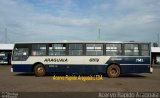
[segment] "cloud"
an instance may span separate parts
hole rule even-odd
[[[0,38],[3,39],[4,29],[7,28],[9,37],[12,42],[20,41],[53,40],[94,40],[98,40],[98,28],[102,29],[101,30],[101,40],[124,40],[151,41],[155,41],[155,39],[152,35],[160,31],[160,0],[129,0],[131,1],[125,0],[107,0],[109,1],[103,0],[99,1],[95,0],[92,1],[88,0],[40,0],[33,0],[29,1],[23,0],[0,0],[0,34],[1,34]]]

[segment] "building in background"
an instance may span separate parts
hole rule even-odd
[[[11,55],[14,45],[15,44],[0,44],[0,64],[11,64]]]
[[[151,47],[151,51],[152,59],[152,64],[160,64],[160,47]]]

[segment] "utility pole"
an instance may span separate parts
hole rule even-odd
[[[98,30],[98,39],[100,42],[100,27]]]
[[[157,32],[157,39],[158,37],[157,41],[158,41],[157,43],[159,48],[159,32],[158,34]]]
[[[7,39],[8,41],[7,36],[7,28],[5,28],[5,44],[7,44]]]
[[[98,39],[100,42],[101,38],[101,25],[99,23],[98,28]]]

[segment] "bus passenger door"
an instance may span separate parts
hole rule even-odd
[[[31,72],[32,70],[32,66],[27,64],[28,63],[27,60],[29,56],[29,48],[24,47],[26,48],[16,47],[15,47],[13,51],[12,60],[11,64],[12,62],[13,72]]]

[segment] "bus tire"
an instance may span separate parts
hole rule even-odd
[[[44,76],[45,76],[46,72],[46,71],[43,65],[41,64],[37,64],[34,68],[34,72],[35,76],[39,77]]]
[[[115,78],[119,77],[120,73],[120,69],[118,65],[114,64],[110,65],[107,69],[107,74],[109,78]]]

